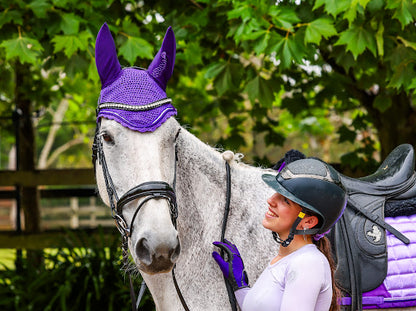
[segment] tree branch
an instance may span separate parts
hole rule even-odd
[[[48,165],[48,157],[52,148],[56,135],[58,131],[61,126],[60,124],[62,121],[67,110],[69,105],[68,98],[64,97],[60,102],[57,109],[53,114],[53,122],[48,134],[46,141],[42,149],[38,162],[38,169],[45,169]]]
[[[50,156],[47,161],[46,163],[46,167],[49,167],[60,155],[72,147],[76,145],[84,143],[84,137],[80,137],[67,142],[56,149],[54,151]]]
[[[189,0],[192,4],[201,10],[205,9],[199,4],[193,0]]]

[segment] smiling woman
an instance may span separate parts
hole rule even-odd
[[[243,311],[252,310],[339,310],[338,299],[339,292],[334,281],[334,264],[331,257],[329,240],[323,236],[335,223],[341,216],[346,205],[346,193],[340,182],[337,172],[330,166],[324,162],[316,159],[302,159],[282,166],[277,176],[268,174],[262,176],[264,182],[270,187],[276,191],[267,201],[268,209],[265,214],[262,223],[265,228],[271,230],[276,241],[282,246],[258,279],[252,288],[248,288],[248,282],[241,257],[235,245],[228,241],[224,243],[214,242],[214,244],[224,250],[228,256],[227,260],[214,251],[213,256],[219,265],[225,276],[233,285],[238,303]]]
[[[265,215],[264,219],[262,223],[264,227],[274,232],[279,232],[279,237],[283,239],[283,237],[288,238],[293,225],[297,219],[299,215],[305,214],[301,206],[282,195],[278,193],[276,193],[267,200],[269,207]],[[302,220],[295,229],[312,228],[317,224],[319,220],[318,220],[317,216],[305,216]]]

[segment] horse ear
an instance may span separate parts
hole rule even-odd
[[[121,71],[121,66],[118,60],[117,56],[116,47],[113,38],[109,29],[107,23],[104,23],[101,28],[97,36],[96,41],[95,51],[96,63],[97,70],[100,77],[101,83],[103,88],[110,84],[117,79]]]
[[[167,83],[172,75],[174,67],[175,62],[176,50],[176,44],[175,37],[173,31],[170,26],[167,31],[163,40],[162,45],[151,64],[149,66],[147,70],[149,74],[153,77],[163,90],[166,90]]]

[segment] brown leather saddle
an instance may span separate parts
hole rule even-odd
[[[381,165],[375,173],[366,177],[355,179],[340,174],[341,180],[348,193],[348,203],[344,213],[333,229],[329,236],[331,240],[337,264],[336,278],[342,290],[351,296],[350,310],[362,310],[362,293],[375,289],[382,283],[387,274],[387,247],[385,230],[389,231],[404,243],[408,244],[410,240],[384,221],[386,203],[390,200],[406,200],[416,196],[416,177],[414,169],[415,159],[413,147],[408,144],[403,144],[394,149]]]

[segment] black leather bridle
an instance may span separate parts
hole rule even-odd
[[[122,237],[122,248],[123,262],[126,266],[129,260],[128,256],[128,238],[132,235],[134,221],[141,208],[149,201],[153,199],[165,199],[169,202],[170,210],[171,220],[176,230],[178,213],[175,191],[177,152],[175,144],[175,155],[174,178],[172,187],[167,183],[163,181],[151,181],[140,184],[127,191],[121,198],[118,198],[106,161],[103,148],[102,137],[99,133],[101,123],[97,122],[92,151],[92,159],[95,171],[96,160],[98,160],[102,168],[105,183],[111,209],[112,216],[115,221],[116,226]],[[221,241],[224,242],[226,229],[230,206],[231,190],[231,179],[230,166],[226,160],[227,188],[226,201],[221,234]],[[129,277],[131,302],[133,311],[137,311],[146,286],[143,280],[137,300],[136,299],[132,278],[130,273],[128,273]],[[123,207],[128,203],[139,198],[144,198],[137,207],[133,215],[130,225],[128,225],[122,214]],[[175,265],[172,270],[172,276],[176,291],[184,309],[188,311],[190,310],[186,303],[178,285],[175,274]],[[231,307],[233,311],[237,310],[235,295],[229,283],[225,281]],[[125,109],[118,104],[112,103],[106,103],[105,107],[101,108]],[[154,103],[147,105],[149,110],[154,108]],[[180,134],[180,128],[175,137],[175,142]],[[141,106],[140,111],[144,111],[147,106]],[[96,112],[98,116],[100,104]]]
[[[163,181],[151,181],[142,183],[129,190],[119,199],[108,168],[104,153],[102,138],[99,133],[100,129],[100,124],[98,121],[92,148],[92,159],[94,166],[94,172],[97,159],[101,166],[111,209],[112,216],[115,221],[116,226],[122,237],[122,246],[123,262],[125,265],[129,262],[128,255],[128,239],[132,234],[134,222],[141,208],[148,202],[153,199],[165,199],[169,202],[171,220],[176,230],[177,228],[176,221],[178,214],[175,191],[174,190],[175,185],[171,186],[167,183]],[[130,225],[128,225],[122,213],[124,207],[127,203],[140,198],[144,198],[137,207],[133,215]],[[141,293],[137,302],[134,291],[132,279],[129,272],[130,292],[132,303],[132,310],[136,311],[140,302],[141,297],[146,286],[144,282],[142,284]],[[120,107],[120,105],[106,102],[106,106],[101,108],[114,109],[123,109],[126,107]],[[147,105],[147,110],[154,109],[154,103]],[[175,286],[178,292],[179,287],[177,287],[176,278],[174,278]],[[173,183],[175,184],[176,174],[176,162],[175,164],[175,175]],[[178,295],[184,302],[182,295],[179,290]],[[146,106],[140,106],[142,111],[146,110]],[[96,112],[98,116],[100,105]],[[176,135],[177,139],[180,129]],[[190,309],[184,306],[186,310]]]
[[[139,211],[149,200],[162,198],[167,200],[170,206],[171,219],[176,229],[176,220],[178,215],[177,211],[176,196],[172,187],[167,183],[163,181],[155,181],[145,182],[136,186],[129,190],[119,199],[108,169],[104,154],[102,141],[98,134],[99,129],[99,125],[98,123],[93,145],[93,161],[96,162],[97,157],[102,169],[113,218],[114,218],[117,228],[125,239],[131,237],[133,227],[133,223]],[[134,200],[142,197],[146,198],[137,206],[129,227],[122,214],[123,207],[128,203]]]

